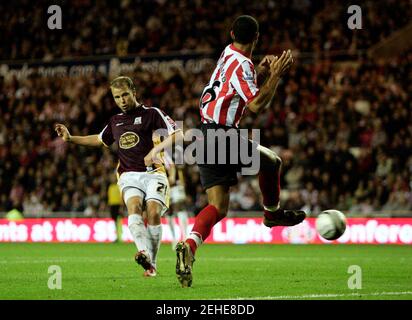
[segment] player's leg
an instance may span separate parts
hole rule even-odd
[[[114,242],[121,242],[122,224],[120,212],[120,206],[118,205],[111,205],[110,208],[111,217],[115,224],[116,232],[116,241]]]
[[[196,216],[194,225],[186,241],[189,245],[193,254],[194,255],[198,247],[206,240],[215,224],[216,224],[227,215],[229,203],[229,186],[225,185],[215,185],[206,190],[209,204]]]
[[[172,244],[172,250],[174,251],[176,245],[178,240],[178,237],[176,233],[176,226],[174,214],[173,215],[174,206],[172,206],[172,209],[168,211],[167,215],[166,213],[166,218],[170,231],[171,231],[172,239],[171,246]]]
[[[128,226],[131,234],[135,242],[138,251],[147,251],[146,231],[143,218],[142,213],[143,200],[141,196],[133,194],[134,189],[130,188],[124,192],[124,196],[127,208],[128,214]]]
[[[184,203],[182,202],[178,204],[177,205],[177,209],[176,207],[178,221],[182,236],[182,239],[186,239],[187,235],[188,221],[188,213],[185,209]]]
[[[263,203],[265,210],[269,210],[273,211],[279,209],[280,205],[280,177],[282,162],[281,158],[273,151],[260,145],[256,148],[259,150],[261,158],[261,164],[260,169],[258,174],[259,184],[262,194],[263,199]]]
[[[229,204],[229,190],[230,186],[237,184],[237,166],[227,163],[223,165],[218,156],[222,151],[226,153],[226,159],[230,159],[231,149],[230,151],[231,142],[227,139],[226,132],[222,138],[226,140],[226,144],[220,144],[218,139],[214,138],[210,139],[207,137],[211,137],[209,129],[216,135],[215,129],[223,129],[216,125],[202,125],[204,158],[202,163],[198,163],[201,183],[207,194],[209,204],[196,216],[194,225],[186,241],[182,241],[177,244],[176,249],[177,258],[176,265],[176,274],[179,281],[183,287],[190,287],[192,283],[192,268],[194,260],[194,255],[197,249],[209,236],[212,229],[220,220],[226,216]],[[214,154],[214,159],[209,159],[208,153]],[[226,145],[226,150],[220,150],[219,146],[223,146]]]
[[[145,173],[144,181],[146,186],[146,197],[145,199],[146,203],[148,240],[148,244],[152,257],[152,267],[154,268],[153,273],[156,274],[156,260],[162,237],[161,216],[167,211],[169,204],[169,184],[166,175],[160,174]],[[154,274],[149,274],[147,275],[151,276]]]
[[[122,225],[122,216],[119,212],[119,214],[116,220],[116,226],[117,240],[118,242],[122,242],[122,234],[123,230]]]
[[[180,184],[171,187],[170,197],[171,201],[172,214],[170,218],[171,222],[176,229],[175,217],[177,216],[177,218],[181,232],[181,238],[185,240],[187,235],[188,219],[188,215],[185,209],[185,205],[186,195],[184,186]],[[173,236],[176,241],[173,245],[173,251],[175,247],[180,236],[175,234],[177,233],[173,233]]]
[[[280,178],[282,163],[281,158],[273,151],[258,144],[257,148],[260,153],[261,159],[261,166],[258,175],[260,189],[262,193],[264,210],[264,218],[263,222],[267,227],[280,226],[290,226],[295,225],[301,222],[305,219],[306,215],[304,211],[296,210],[285,210],[280,207]]]
[[[141,191],[134,188],[127,188],[124,192],[124,197],[127,208],[128,214],[128,227],[131,234],[133,238],[138,251],[135,257],[135,261],[140,265],[146,270],[150,269],[151,265],[151,260],[150,253],[148,249],[147,237],[148,237],[146,228],[144,223],[143,214],[143,199],[139,192]]]
[[[229,200],[229,185],[216,185],[207,189],[208,200],[209,204],[196,216],[194,225],[186,241],[180,241],[176,246],[177,261],[176,262],[176,275],[182,287],[190,287],[192,284],[193,275],[192,274],[193,264],[195,260],[194,255],[197,249],[207,238],[209,236],[212,229],[218,222],[226,216],[228,210]]]
[[[156,270],[157,256],[160,247],[162,236],[162,227],[160,218],[161,214],[164,209],[164,205],[155,200],[151,200],[146,202],[147,220],[148,243],[148,247],[151,255],[153,268]]]
[[[136,245],[138,251],[135,257],[135,261],[139,264],[146,270],[150,269],[151,265],[151,260],[147,245],[147,232],[144,221],[143,212],[143,202],[145,198],[144,183],[143,184],[144,173],[140,172],[126,172],[121,174],[118,183],[122,194],[123,200],[126,205],[128,216],[128,227]]]

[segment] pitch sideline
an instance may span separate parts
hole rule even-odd
[[[228,300],[285,300],[292,299],[290,300],[303,299],[326,298],[350,297],[357,297],[380,296],[403,295],[412,295],[412,291],[404,291],[400,292],[383,292],[361,293],[339,294],[332,293],[328,294],[316,294],[294,295],[268,296],[262,297],[244,297],[228,298]]]

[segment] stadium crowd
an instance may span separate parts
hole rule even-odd
[[[315,59],[309,64],[299,60],[283,80],[270,107],[260,115],[247,114],[240,127],[261,128],[261,143],[275,149],[283,159],[282,184],[282,202],[289,208],[303,208],[314,215],[326,208],[336,208],[352,214],[367,214],[372,211],[401,212],[412,210],[412,82],[412,51],[388,61],[372,61],[361,56],[350,63],[339,62],[336,56],[325,54],[338,51],[350,54],[369,47],[395,30],[405,25],[412,14],[412,3],[408,1],[365,1],[361,3],[364,29],[360,32],[349,30],[347,25],[349,1],[303,0],[283,1],[203,1],[107,1],[76,0],[65,2],[56,1],[62,8],[64,29],[51,32],[47,27],[46,0],[39,1],[33,9],[31,1],[1,2],[0,11],[4,14],[0,24],[3,43],[0,49],[0,60],[72,58],[81,56],[116,55],[199,51],[204,52],[220,50],[227,41],[228,29],[234,16],[251,11],[260,23],[261,36],[257,52],[278,52],[280,48],[294,48],[296,52],[310,52]],[[76,212],[80,215],[92,216],[107,212],[107,188],[117,165],[113,149],[93,149],[65,143],[55,135],[53,127],[56,122],[66,123],[73,135],[95,134],[101,131],[112,114],[119,112],[111,96],[107,76],[46,78],[34,73],[26,79],[7,81],[0,77],[0,213],[16,207],[27,215],[51,215],[57,211]],[[198,101],[204,86],[209,78],[212,66],[199,73],[183,73],[176,68],[170,75],[145,71],[137,66],[131,76],[136,83],[138,99],[146,104],[162,107],[173,119],[184,122],[185,129],[196,127],[199,122]],[[257,179],[243,176],[231,197],[231,210],[261,210]],[[186,166],[188,203],[189,212],[197,213],[208,201],[201,187],[196,166]]]
[[[362,1],[358,4],[362,10],[362,30],[351,30],[346,26],[349,17],[348,8],[353,1],[327,0],[302,0],[284,1],[264,0],[258,1],[236,0],[195,0],[191,1],[181,0],[100,1],[86,0],[57,1],[39,0],[34,7],[30,0],[15,1],[4,1],[0,2],[2,45],[0,49],[0,60],[41,59],[46,61],[56,58],[71,58],[81,56],[116,55],[197,51],[211,51],[225,43],[228,37],[228,28],[235,17],[246,12],[253,13],[260,23],[261,39],[257,47],[258,52],[276,52],[281,48],[287,47],[304,52],[313,52],[320,55],[336,52],[351,53],[361,49],[366,49],[410,21],[412,14],[412,3],[408,0]],[[62,13],[62,30],[49,30],[47,22],[51,14],[47,14],[47,8],[51,5],[60,5]]]
[[[362,59],[354,63],[334,63],[329,60],[320,60],[309,64],[297,62],[284,79],[270,108],[260,115],[247,114],[241,125],[248,128],[261,128],[261,143],[276,149],[284,161],[282,179],[284,203],[291,208],[304,208],[313,214],[330,207],[359,214],[379,210],[392,212],[412,209],[411,177],[412,173],[412,128],[411,81],[412,51],[394,60],[384,62]],[[53,124],[59,122],[66,123],[73,134],[95,134],[101,131],[111,115],[118,112],[108,86],[108,79],[104,76],[77,78],[45,78],[34,74],[25,80],[0,81],[0,212],[17,206],[27,214],[39,213],[46,215],[56,211],[72,211],[87,215],[95,215],[107,210],[106,191],[116,166],[114,150],[81,147],[62,142],[54,133]],[[137,86],[139,99],[148,105],[160,106],[176,120],[184,121],[185,128],[196,127],[199,121],[198,106],[199,96],[210,70],[197,74],[182,74],[177,70],[167,79],[159,73],[149,73],[137,68],[132,76]],[[232,195],[231,210],[261,210],[256,178],[244,177]],[[206,204],[205,195],[201,188],[196,166],[187,166],[187,202],[191,212],[196,212]]]

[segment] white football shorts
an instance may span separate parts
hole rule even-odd
[[[128,199],[135,196],[138,196],[142,198],[144,202],[151,201],[156,201],[163,205],[162,215],[166,212],[169,207],[170,197],[170,189],[167,177],[163,174],[154,172],[155,173],[143,172],[124,172],[119,176],[118,184],[123,196],[124,203],[127,204]]]

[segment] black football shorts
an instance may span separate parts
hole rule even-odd
[[[221,185],[232,186],[237,184],[238,180],[237,176],[241,169],[250,165],[243,163],[239,155],[240,152],[235,152],[241,147],[245,148],[246,144],[250,156],[252,153],[252,148],[256,148],[257,144],[253,142],[246,137],[239,134],[239,130],[236,129],[215,124],[202,124],[201,129],[203,136],[204,156],[203,161],[199,161],[197,162],[200,174],[200,179],[202,186],[205,190],[217,185]],[[226,145],[224,149],[219,148],[219,144],[222,145],[222,140],[208,136],[208,130],[216,130],[220,128],[222,133],[226,136],[222,139],[226,139]],[[214,148],[215,152],[208,159],[208,155],[211,151],[211,148]],[[223,151],[226,157],[223,161],[219,155]],[[238,144],[237,149],[233,146],[234,142]]]

